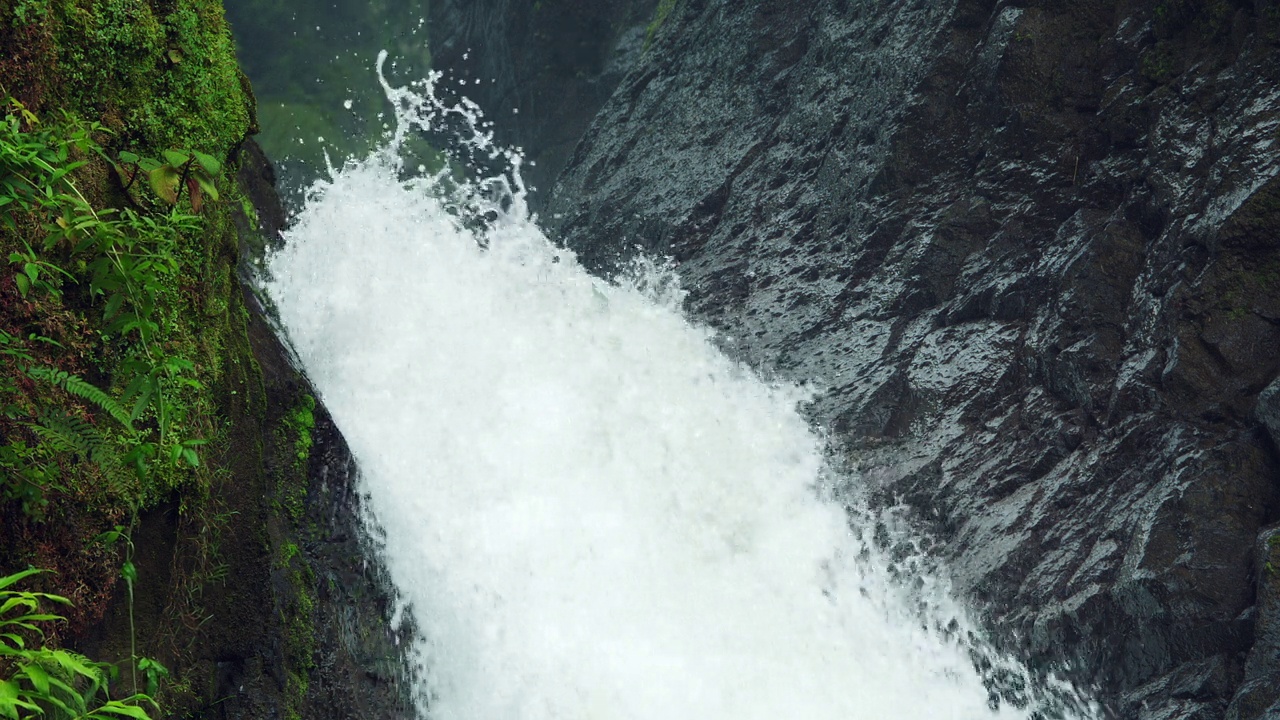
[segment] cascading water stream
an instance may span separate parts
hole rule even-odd
[[[683,319],[670,278],[652,267],[619,284],[595,279],[540,233],[524,207],[517,154],[506,152],[512,172],[488,182],[453,185],[445,178],[408,178],[399,150],[417,127],[452,119],[475,131],[480,125],[474,105],[446,106],[424,85],[420,91],[386,87],[400,122],[385,152],[348,165],[315,190],[281,251],[271,260],[269,289],[293,346],[359,461],[370,510],[385,535],[385,561],[422,637],[418,644],[420,713],[435,720],[751,720],[857,720],[1027,717],[1003,703],[996,711],[965,649],[930,632],[832,497],[822,443],[795,410],[803,391],[763,381],[716,350],[709,331]],[[471,148],[499,158],[489,135],[474,132]]]

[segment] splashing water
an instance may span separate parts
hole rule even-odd
[[[495,148],[473,104],[446,105],[429,84],[397,89],[382,82],[400,120],[384,152],[348,165],[316,189],[271,265],[268,288],[299,357],[360,463],[371,512],[385,533],[385,562],[418,627],[420,715],[437,720],[752,720],[966,719],[1028,716],[993,704],[964,649],[929,632],[835,501],[819,440],[796,412],[802,390],[764,382],[714,348],[709,331],[684,320],[671,276],[655,266],[614,284],[593,277],[540,233],[525,207],[517,153]],[[510,171],[482,181],[456,183],[444,175],[408,178],[398,150],[415,131],[444,122],[461,124],[469,151],[508,161]]]

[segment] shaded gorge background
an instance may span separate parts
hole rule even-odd
[[[252,81],[261,131],[255,138],[279,169],[281,189],[291,206],[300,199],[300,190],[322,174],[326,149],[336,165],[349,155],[363,155],[373,148],[384,132],[386,99],[376,81],[373,67],[378,52],[386,49],[394,60],[387,70],[390,77],[408,80],[425,76],[432,64],[425,31],[427,4],[425,0],[306,2],[299,1],[235,0],[224,3],[242,69]]]
[[[542,207],[550,187],[594,117],[638,59],[664,16],[657,0],[540,0],[536,3],[511,0],[395,0],[321,3],[230,0],[224,3],[243,70],[251,80],[257,99],[261,132],[256,138],[277,167],[286,201],[295,210],[304,187],[322,174],[326,147],[335,165],[349,155],[361,156],[373,148],[389,127],[389,106],[373,72],[378,51],[388,51],[387,79],[399,85],[424,78],[431,69],[445,76],[437,92],[472,98],[488,115],[499,144],[521,147],[527,160],[523,175],[533,190],[530,201],[535,210]],[[445,147],[454,140],[448,132],[426,138],[409,152],[431,171],[446,162],[432,147]]]

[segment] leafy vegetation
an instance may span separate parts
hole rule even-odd
[[[14,78],[7,90],[38,112],[46,105],[70,109],[82,117],[99,118],[103,125],[146,148],[193,147],[223,157],[245,134],[253,121],[245,83],[235,61],[232,42],[223,19],[221,3],[215,0],[182,0],[154,5],[144,0],[103,0],[91,3],[66,0],[0,0],[0,23],[6,23],[22,49],[0,65],[0,77]]]
[[[137,692],[119,699],[110,699],[108,685],[118,672],[113,665],[93,661],[69,650],[48,648],[42,643],[35,647],[35,641],[45,637],[41,625],[62,620],[61,616],[43,611],[42,604],[70,605],[66,598],[54,594],[13,589],[16,584],[44,571],[29,569],[0,578],[0,675],[0,717],[16,720],[38,716],[51,719],[100,720],[150,720],[146,707],[157,707],[151,697],[155,692],[154,682],[148,685],[149,694]],[[149,658],[139,665],[157,679],[168,674],[162,666]]]
[[[175,717],[221,702],[210,679],[210,657],[239,638],[219,620],[257,601],[251,612],[295,591],[260,583],[242,600],[217,587],[233,574],[282,572],[259,560],[262,545],[274,548],[290,535],[288,514],[269,536],[263,528],[282,514],[253,504],[286,483],[293,496],[305,498],[306,478],[293,462],[299,446],[279,443],[267,429],[281,420],[255,355],[249,316],[235,278],[241,250],[259,226],[249,194],[261,200],[260,173],[241,173],[239,145],[256,125],[251,89],[238,71],[220,0],[0,0],[0,190],[0,559],[0,575],[28,565],[52,569],[37,579],[38,589],[68,600],[62,621],[46,623],[38,647],[55,650],[76,639],[93,643],[93,656],[117,661],[124,678],[115,684],[159,699]],[[301,709],[313,661],[300,631],[278,670],[298,678],[290,687],[291,706]],[[309,619],[307,598],[262,616],[266,634]],[[309,578],[305,556],[289,562],[296,578]],[[78,675],[71,687],[82,691],[90,680]],[[0,657],[0,679],[13,667]],[[132,534],[144,550],[134,557]]]
[[[125,184],[124,188],[126,192],[130,190],[140,175],[145,174],[157,196],[173,206],[178,203],[184,189],[188,191],[193,212],[201,212],[204,195],[215,201],[219,198],[213,178],[220,172],[221,164],[217,159],[198,151],[186,152],[175,150],[164,150],[164,162],[149,158],[142,158],[131,152],[120,152],[120,163],[116,166]]]
[[[276,568],[288,582],[292,591],[279,609],[279,616],[284,634],[283,650],[292,669],[287,673],[285,682],[286,720],[300,720],[302,716],[300,712],[309,687],[309,675],[315,666],[314,656],[317,645],[314,632],[315,622],[314,614],[315,604],[314,586],[316,579],[311,568],[301,556],[301,549],[294,543],[288,542],[281,545],[275,562]]]
[[[177,591],[172,610],[176,621],[199,628],[199,584],[218,580],[217,518],[222,511],[211,489],[219,474],[204,461],[205,452],[226,444],[226,423],[220,417],[229,343],[243,343],[243,317],[232,308],[237,236],[232,220],[244,202],[238,187],[224,183],[222,161],[202,149],[153,148],[130,132],[116,133],[98,121],[84,121],[69,112],[37,114],[16,99],[0,97],[0,357],[0,521],[0,553],[10,565],[31,563],[59,569],[48,581],[60,595],[77,598],[68,623],[54,627],[52,645],[101,617],[118,584],[127,594],[131,629],[136,572],[129,543],[92,542],[110,527],[118,534],[142,513],[162,502],[176,501],[196,545],[182,575],[171,580]],[[161,664],[138,655],[130,629],[128,654],[139,689],[156,685],[166,672]]]
[[[202,229],[200,218],[174,206],[164,213],[92,208],[73,180],[90,155],[106,156],[92,137],[102,126],[72,124],[43,130],[33,114],[11,99],[11,112],[0,126],[0,206],[8,210],[3,223],[18,245],[7,254],[20,299],[64,308],[70,301],[63,289],[72,289],[79,304],[101,308],[100,353],[118,389],[112,392],[60,367],[39,364],[27,341],[7,330],[0,330],[0,348],[15,361],[19,375],[7,377],[0,389],[9,393],[4,413],[10,424],[0,462],[7,475],[2,489],[6,497],[23,500],[25,512],[38,517],[49,490],[68,490],[61,467],[79,457],[96,464],[108,488],[134,488],[130,505],[143,505],[159,485],[174,483],[175,475],[155,472],[157,460],[199,467],[197,448],[206,441],[194,435],[182,390],[202,390],[202,383],[193,376],[194,363],[166,342],[174,332],[164,316],[180,267],[179,240]],[[199,191],[217,195],[207,170],[218,168],[212,158],[192,172],[197,154],[169,152],[170,163],[134,159],[133,165],[151,167],[160,200],[177,203],[172,185],[192,181],[191,206],[199,205]],[[44,386],[46,393],[28,394],[26,380]]]

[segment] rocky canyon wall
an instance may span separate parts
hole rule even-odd
[[[1280,51],[1280,6],[1276,2],[907,0],[887,4],[852,0],[681,0],[594,121],[560,175],[544,216],[552,232],[604,273],[636,249],[673,257],[689,290],[688,310],[721,330],[726,348],[772,374],[813,383],[822,391],[809,410],[884,503],[904,502],[931,532],[961,591],[977,602],[1002,640],[1042,665],[1068,663],[1076,681],[1095,687],[1118,718],[1280,718],[1280,579],[1274,570],[1280,514],[1277,392],[1263,393],[1280,371]]]

